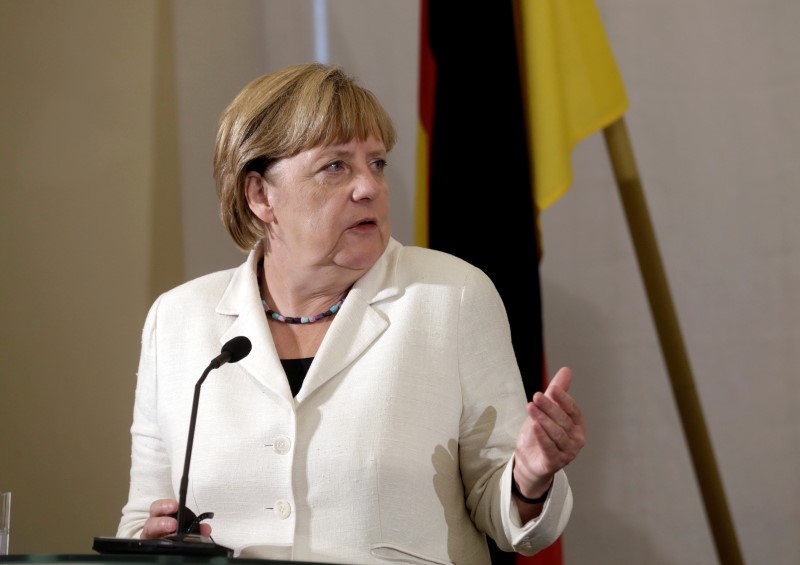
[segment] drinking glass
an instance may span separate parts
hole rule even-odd
[[[10,525],[11,495],[11,492],[0,492],[0,556],[9,555]]]

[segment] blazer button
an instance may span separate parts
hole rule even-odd
[[[273,444],[275,452],[279,454],[286,454],[290,451],[291,447],[291,441],[289,437],[283,436],[278,436],[275,440]]]
[[[275,503],[274,512],[277,517],[281,519],[287,519],[291,514],[291,506],[289,502],[284,500],[280,500]]]

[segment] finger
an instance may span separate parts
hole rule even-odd
[[[567,465],[576,457],[578,450],[576,445],[566,449],[553,438],[552,430],[548,430],[546,425],[542,425],[538,422],[532,426],[531,435],[534,437],[540,453],[538,466],[539,468],[538,473],[544,475],[553,474]]]
[[[143,539],[148,539],[159,538],[176,532],[177,528],[177,519],[165,516],[150,517],[145,523],[141,537]]]
[[[529,408],[528,412],[530,417],[533,421],[533,432],[539,440],[543,439],[537,433],[538,430],[543,430],[552,444],[559,449],[568,442],[569,435],[566,429],[572,427],[571,420],[556,407],[555,412],[561,412],[560,416],[564,425],[557,420],[558,415],[554,416],[550,414],[536,403],[545,400],[549,407],[553,404],[537,394],[535,400]]]
[[[158,499],[152,503],[149,510],[149,514],[151,517],[166,516],[177,512],[179,504],[177,500],[171,499]]]
[[[211,535],[212,527],[210,524],[205,523],[201,523],[200,526],[200,534],[203,536],[209,537]]]
[[[568,411],[570,409],[574,410],[578,406],[572,401],[573,406],[570,406],[571,397],[561,399],[567,406],[562,405],[558,400],[540,393],[535,394],[532,403],[536,408],[559,426],[565,429],[573,427],[576,423]],[[554,395],[559,396],[566,393],[560,391]]]
[[[553,387],[555,388],[548,389],[549,394],[540,401],[543,407],[547,400],[549,400],[560,408],[571,420],[574,425],[584,425],[584,418],[581,410],[578,404],[571,395],[562,389]]]
[[[535,426],[541,427],[556,448],[561,451],[576,454],[582,447],[585,441],[585,429],[582,423],[574,423],[571,417],[564,412],[560,407],[540,394],[534,396],[534,402],[529,405],[529,415]]]

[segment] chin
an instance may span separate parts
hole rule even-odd
[[[358,250],[352,249],[344,250],[337,258],[336,263],[343,267],[355,270],[366,271],[376,263],[383,253],[386,247],[386,244],[372,246],[369,250],[364,248]]]

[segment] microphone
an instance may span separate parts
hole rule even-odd
[[[213,359],[210,364],[213,369],[217,369],[226,363],[236,363],[248,355],[252,349],[252,345],[249,339],[244,336],[238,336],[233,338],[224,344],[221,350],[221,354]]]
[[[179,506],[175,516],[178,522],[176,534],[161,538],[148,540],[100,537],[94,537],[93,549],[99,553],[128,554],[144,553],[149,554],[211,556],[233,556],[233,549],[216,544],[213,540],[200,534],[200,522],[204,519],[213,517],[213,512],[206,512],[197,517],[186,505],[189,472],[201,386],[211,371],[227,363],[236,363],[248,355],[253,347],[250,340],[242,335],[233,338],[224,344],[219,355],[210,362],[195,385],[184,464],[179,493]]]

